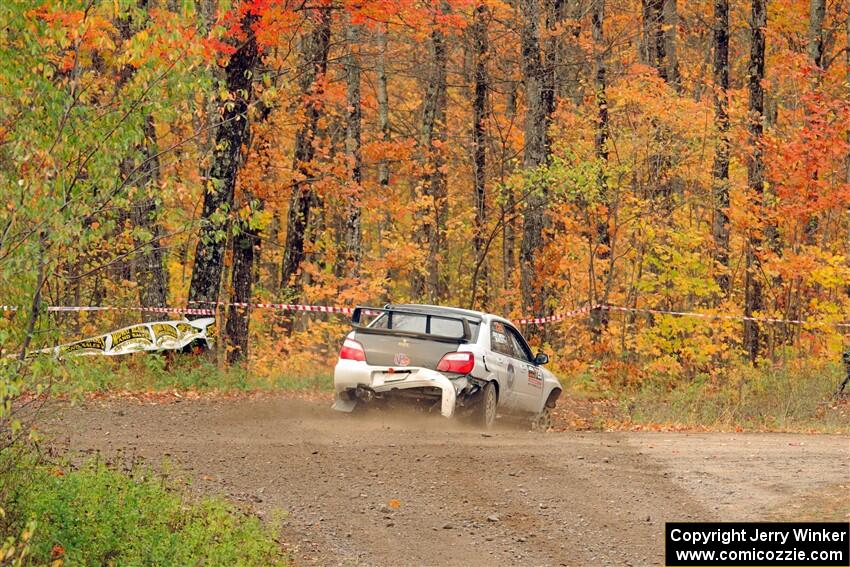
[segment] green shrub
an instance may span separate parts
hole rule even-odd
[[[7,501],[1,505],[6,510],[5,533],[21,533],[28,521],[35,520],[35,528],[29,542],[31,563],[37,565],[48,564],[59,556],[69,565],[199,565],[210,566],[257,565],[284,565],[288,563],[270,528],[264,527],[257,518],[244,515],[222,500],[211,498],[191,502],[164,479],[139,470],[127,475],[110,469],[101,463],[92,463],[79,470],[63,473],[60,469],[23,463],[10,478],[16,479],[0,493],[5,493]]]

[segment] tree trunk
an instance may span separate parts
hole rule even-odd
[[[546,164],[548,160],[547,149],[547,110],[544,92],[545,72],[541,62],[540,41],[540,0],[519,0],[522,19],[521,42],[521,63],[526,95],[525,142],[523,167],[530,172]],[[543,185],[529,188],[530,192],[526,200],[522,240],[520,249],[521,295],[525,312],[539,312],[546,303],[543,294],[536,293],[537,271],[537,253],[543,249],[543,232],[549,189]]]
[[[813,92],[818,91],[824,70],[824,33],[823,26],[826,9],[826,0],[810,0],[810,13],[808,33],[807,52],[814,71],[812,78],[811,87]],[[805,239],[807,244],[814,245],[819,222],[818,215],[814,214],[807,219],[805,230]],[[816,169],[812,174],[812,183],[816,182],[820,174]]]
[[[655,60],[653,64],[662,79],[669,82],[669,76],[667,64],[666,41],[666,36],[664,28],[664,4],[665,0],[650,0],[651,5],[652,21],[651,34],[655,44]]]
[[[316,200],[312,186],[313,171],[311,165],[314,158],[313,142],[318,136],[318,122],[322,110],[316,98],[322,95],[316,81],[326,73],[330,40],[331,13],[329,9],[320,8],[316,10],[316,20],[314,29],[302,39],[300,54],[302,72],[299,79],[302,106],[304,113],[304,123],[300,125],[296,133],[294,145],[293,170],[297,172],[292,188],[281,272],[281,286],[286,300],[293,301],[299,297],[302,285],[297,275],[305,258],[305,238],[310,221],[311,208]]]
[[[676,30],[669,27],[672,23],[665,21],[667,16],[678,18],[675,0],[642,0],[642,26],[639,58],[642,63],[654,67],[662,79],[673,84],[678,84],[678,62],[674,51],[672,61],[668,61],[668,48],[672,46],[675,50],[676,36]],[[675,67],[676,83],[672,81],[671,64]]]
[[[665,2],[670,0],[642,0],[642,14],[643,18],[641,60],[642,62],[655,68],[659,74],[665,81],[669,81],[669,76],[667,62],[667,36],[664,23]]]
[[[203,108],[197,121],[193,117],[193,127],[201,132],[198,141],[198,153],[202,156],[209,156],[213,154],[219,120],[219,115],[217,111],[218,87],[226,81],[226,77],[220,65],[213,65],[208,67],[205,73],[212,86],[202,94],[199,103]],[[218,9],[218,0],[199,0],[197,4],[197,25],[200,38],[207,36],[216,24]],[[205,181],[210,180],[211,162],[203,158],[199,163],[199,174],[201,179]],[[184,253],[184,257],[188,256],[188,249]]]
[[[609,115],[607,97],[607,82],[605,58],[606,48],[604,37],[604,24],[605,0],[595,0],[592,15],[592,32],[594,47],[594,61],[595,71],[594,82],[596,94],[597,112],[597,123],[595,139],[595,154],[599,163],[600,171],[596,181],[601,201],[607,204],[608,189],[606,171],[609,156],[608,141],[610,136],[609,125]],[[597,243],[607,248],[610,242],[610,238],[607,220],[596,225]]]
[[[609,206],[607,178],[609,129],[609,117],[607,97],[607,83],[605,59],[606,47],[604,39],[604,26],[605,0],[595,0],[591,15],[595,73],[594,78],[597,107],[597,120],[595,140],[595,152],[599,169],[597,183],[601,205]],[[609,231],[608,214],[606,210],[606,214],[597,220],[594,242],[591,254],[591,263],[595,254],[601,261],[609,258],[611,238]],[[597,343],[608,324],[608,310],[594,308],[591,312],[591,324],[593,341]],[[591,304],[607,303],[607,291],[599,292],[594,280],[592,290]],[[596,271],[591,265],[591,273],[595,275]]]
[[[217,302],[224,262],[226,235],[229,224],[227,220],[232,208],[238,170],[240,166],[242,146],[248,140],[249,130],[247,111],[252,89],[252,72],[258,60],[258,49],[252,25],[257,17],[247,13],[240,24],[246,37],[231,57],[225,69],[228,99],[219,101],[219,114],[222,119],[217,129],[210,176],[204,196],[200,230],[189,292],[189,301]]]
[[[810,13],[808,33],[808,41],[807,50],[809,58],[819,78],[820,73],[824,70],[824,57],[825,53],[824,44],[824,31],[823,27],[826,11],[826,0],[810,0]]]
[[[729,0],[714,0],[714,57],[713,61],[715,124],[718,138],[715,147],[715,154],[712,171],[712,182],[714,201],[714,212],[712,230],[714,245],[714,259],[719,270],[716,279],[723,295],[728,295],[730,289],[729,262],[729,218],[727,212],[729,205],[729,168],[730,156],[728,103],[729,75]]]
[[[562,96],[570,99],[575,107],[581,106],[583,98],[582,79],[584,66],[584,55],[580,44],[581,28],[581,22],[583,14],[583,0],[568,0],[565,9],[569,22],[567,30],[568,36],[563,48],[564,60],[560,74],[564,76]]]
[[[444,294],[441,276],[440,259],[443,250],[448,212],[448,205],[445,176],[443,172],[442,147],[445,137],[446,97],[447,83],[446,75],[447,55],[445,41],[442,31],[436,25],[431,35],[431,46],[432,64],[430,78],[424,102],[421,130],[421,146],[425,156],[424,169],[420,184],[427,202],[428,209],[418,211],[420,225],[418,231],[418,242],[420,247],[427,248],[426,273],[418,272],[414,274],[413,291],[415,297],[425,297],[432,302],[438,301]]]
[[[847,86],[846,97],[850,100],[850,4],[848,4],[848,8],[845,14],[846,20],[845,38],[846,42],[845,57],[846,72],[845,77],[845,83]],[[850,151],[849,149],[845,159],[845,182],[850,184]],[[850,147],[850,128],[847,129],[846,136],[848,147]],[[850,249],[850,230],[848,230],[848,244],[847,248]],[[848,286],[848,293],[850,293],[850,286]]]
[[[252,298],[252,289],[254,281],[254,266],[259,240],[259,229],[250,226],[250,214],[247,220],[236,220],[238,230],[232,240],[232,256],[233,260],[231,277],[232,303],[250,303]],[[250,308],[236,305],[231,305],[228,310],[225,332],[229,349],[227,355],[227,360],[230,365],[246,360],[249,352],[249,330]],[[263,208],[261,202],[254,201],[249,194],[247,198],[250,205],[251,215]]]
[[[641,0],[641,27],[640,40],[638,43],[638,58],[641,63],[645,65],[654,66],[657,59],[656,50],[656,44],[654,38],[654,25],[656,18],[654,11],[655,4],[653,0]]]
[[[380,139],[387,144],[390,140],[389,99],[386,60],[388,45],[388,36],[386,24],[377,30],[378,55],[376,65],[376,93],[378,116],[378,126]],[[387,158],[382,156],[378,164],[378,186],[380,194],[384,199],[391,199],[390,182],[390,168]],[[388,207],[380,221],[378,231],[378,254],[383,257],[385,250],[383,240],[386,233],[390,230],[393,221],[392,212]],[[390,298],[389,285],[383,286],[382,301],[388,302]],[[395,270],[389,270],[385,279],[391,281],[397,279]]]
[[[388,142],[390,135],[389,108],[388,85],[386,69],[387,35],[386,29],[379,29],[377,38],[379,53],[376,69],[378,116],[379,123],[378,126],[382,141]],[[383,194],[385,194],[384,189],[388,187],[390,179],[389,165],[386,159],[382,158],[379,163],[378,172],[378,182]]]
[[[255,215],[264,209],[264,202],[260,199],[256,199],[250,191],[244,189],[243,202],[238,205],[240,209],[247,207],[249,215],[236,214],[231,242],[232,261],[231,274],[231,302],[236,303],[249,304],[252,299],[252,289],[259,279],[259,266],[262,260],[262,241],[260,237],[260,229],[251,225]],[[230,305],[227,311],[227,318],[224,330],[224,338],[228,346],[227,359],[228,364],[236,364],[247,360],[249,355],[249,332],[251,308],[238,305]],[[253,155],[263,172],[261,183],[265,184],[270,183],[270,160],[272,141],[267,134],[262,135],[258,145],[256,141],[258,137],[255,133],[251,144],[255,149]],[[256,126],[268,121],[272,111],[271,107],[260,102],[257,106],[254,130],[264,130]],[[277,223],[273,221],[268,230],[267,239],[272,242],[276,241]],[[272,270],[277,265],[271,261]]]
[[[552,115],[556,109],[558,88],[560,43],[558,27],[562,19],[564,0],[542,0],[545,4],[545,19],[546,35],[543,41],[544,75],[543,96],[547,117]],[[547,148],[547,154],[551,149]],[[547,139],[547,144],[551,141]]]
[[[847,98],[850,99],[850,4],[845,15],[846,19],[846,24],[845,37],[846,41],[845,58],[846,71],[845,78],[845,83],[848,87],[847,92]],[[850,152],[849,150],[846,159],[846,163],[845,182],[850,184]],[[846,133],[848,146],[850,146],[850,128]]]
[[[360,207],[362,172],[361,139],[361,74],[360,65],[355,52],[360,33],[359,28],[349,22],[346,31],[349,51],[346,56],[345,64],[347,91],[346,149],[350,172],[350,180],[353,190],[353,194],[349,202],[345,223],[345,251],[343,257],[349,277],[358,278],[362,252],[361,213]]]
[[[484,274],[484,281],[482,285],[481,302],[486,305],[488,292],[488,272],[486,262],[482,260],[486,253],[486,132],[485,124],[488,83],[487,61],[488,57],[488,38],[487,34],[488,10],[484,4],[479,4],[475,11],[475,20],[473,28],[473,38],[475,54],[473,113],[473,133],[474,200],[475,206],[474,244],[476,261],[482,263],[479,273]],[[473,306],[479,282],[473,281]]]
[[[134,265],[136,278],[139,289],[140,304],[146,307],[163,306],[167,305],[168,283],[165,261],[161,240],[162,234],[158,219],[159,204],[155,196],[146,194],[147,189],[157,190],[160,177],[160,164],[157,155],[156,133],[153,117],[147,114],[144,120],[144,137],[142,157],[143,161],[139,173],[140,177],[138,185],[143,189],[144,200],[133,208],[133,222],[142,232],[145,238],[140,238],[135,230],[133,238],[134,245],[139,251]],[[157,320],[162,316],[151,312],[142,312],[144,320]]]
[[[665,38],[665,49],[667,68],[668,80],[677,92],[681,93],[682,89],[678,57],[678,31],[679,19],[677,7],[677,0],[663,0],[663,31]]]
[[[142,230],[132,232],[133,245],[137,252],[130,267],[138,288],[140,305],[146,307],[167,305],[168,283],[161,240],[162,234],[158,219],[159,204],[155,196],[160,179],[160,170],[155,123],[152,115],[144,114],[142,130],[143,141],[135,147],[140,154],[141,162],[130,156],[121,163],[120,168],[128,185],[138,187],[141,201],[130,205],[130,217],[135,227]],[[120,19],[115,23],[122,41],[129,41],[148,21],[146,14],[139,26],[130,15]],[[121,69],[115,89],[119,91],[135,74],[136,68],[128,64]],[[158,320],[162,315],[151,312],[141,312],[142,319],[147,321]],[[149,7],[147,0],[139,0],[136,5],[144,14]]]
[[[505,182],[507,165],[513,158],[513,151],[508,141],[503,140],[501,156],[501,171],[502,189],[500,198],[501,204],[500,216],[502,224],[502,279],[503,289],[506,290],[512,287],[512,276],[515,272],[516,262],[516,232],[514,220],[515,204],[513,189],[509,184]],[[508,123],[513,124],[516,117],[517,103],[517,83],[512,81],[509,86],[505,104]]]
[[[764,105],[764,93],[762,85],[765,71],[765,30],[767,21],[766,12],[766,0],[752,0],[751,22],[751,46],[748,70],[748,86],[749,100],[748,129],[750,148],[748,159],[748,187],[752,200],[759,208],[763,208],[764,176],[763,135]],[[745,257],[745,295],[744,316],[750,317],[762,308],[762,286],[759,265],[759,255],[761,240],[757,228],[750,228],[746,244]],[[751,361],[755,363],[759,354],[760,346],[760,327],[755,321],[747,320],[744,324],[744,347]]]
[[[653,65],[658,72],[660,77],[669,83],[669,76],[667,64],[666,40],[664,16],[664,4],[665,0],[650,0],[652,7],[652,15],[653,19],[652,28],[652,33],[655,44],[655,52],[656,58]]]
[[[265,235],[264,240],[268,242],[272,247],[263,247],[262,240],[257,251],[257,261],[264,269],[267,275],[266,280],[262,286],[276,296],[279,292],[280,279],[279,274],[280,264],[273,255],[272,251],[278,247],[278,239],[282,223],[279,209],[275,211],[268,226],[264,231]]]

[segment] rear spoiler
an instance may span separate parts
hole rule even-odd
[[[352,323],[356,330],[363,333],[413,337],[453,343],[470,342],[472,335],[468,321],[465,317],[447,314],[435,314],[418,311],[393,308],[380,308],[359,306],[354,309],[352,316]],[[393,314],[402,314],[413,315],[426,318],[426,333],[421,333],[413,331],[393,329]],[[431,322],[434,318],[439,319],[457,321],[461,323],[463,331],[463,336],[447,336],[430,333]],[[387,328],[376,328],[361,324],[362,315],[379,315],[383,313],[387,314]]]

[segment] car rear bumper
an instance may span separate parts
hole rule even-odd
[[[390,367],[368,365],[366,362],[340,359],[334,369],[334,382],[336,393],[336,400],[332,408],[340,411],[351,412],[359,401],[351,394],[359,388],[378,393],[390,392],[395,389],[428,388],[439,388],[442,393],[440,408],[443,416],[450,417],[454,414],[456,403],[456,391],[455,384],[443,374],[430,369],[408,367],[390,372]]]

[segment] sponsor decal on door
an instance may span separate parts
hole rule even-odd
[[[538,388],[542,388],[543,382],[539,368],[531,368],[528,372],[528,384],[534,387]]]

